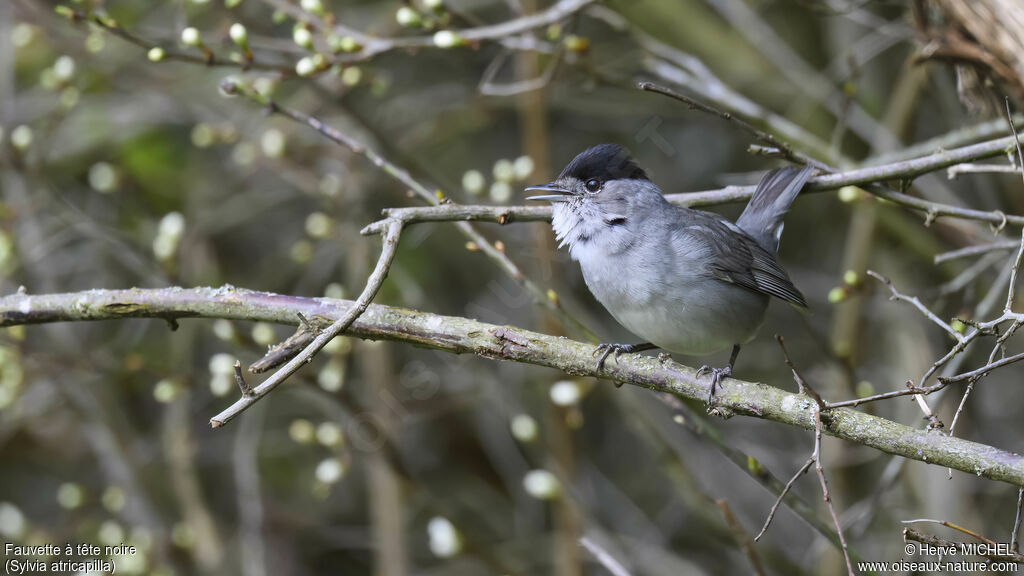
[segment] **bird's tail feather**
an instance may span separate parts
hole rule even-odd
[[[759,183],[750,201],[736,222],[738,226],[755,239],[763,247],[773,253],[777,252],[783,228],[783,219],[790,206],[811,175],[813,168],[808,166],[803,168],[789,167],[773,170],[766,174]]]

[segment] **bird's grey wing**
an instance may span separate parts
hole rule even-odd
[[[733,223],[724,220],[714,214],[698,211],[690,211],[689,225],[681,227],[682,233],[677,238],[677,249],[703,255],[708,273],[717,280],[737,285],[753,291],[778,298],[801,307],[807,307],[806,300],[779,264],[775,256],[766,250],[755,240]]]

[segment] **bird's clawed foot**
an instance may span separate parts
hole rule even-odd
[[[623,344],[600,344],[594,350],[593,355],[601,354],[597,361],[596,369],[599,373],[603,369],[605,361],[609,355],[614,354],[613,358],[616,362],[621,354],[638,352],[657,348],[652,343],[642,343],[637,345]]]
[[[711,374],[711,381],[709,393],[706,402],[706,406],[710,409],[713,405],[716,390],[719,384],[723,379],[732,375],[732,366],[730,365],[720,368],[712,368],[707,365],[703,365],[697,370],[696,375],[698,378],[706,374]]]

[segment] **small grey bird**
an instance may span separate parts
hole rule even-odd
[[[608,356],[657,348],[688,355],[706,355],[733,346],[729,365],[724,368],[701,367],[699,374],[711,373],[710,403],[719,380],[731,375],[741,345],[751,340],[763,321],[771,295],[804,309],[807,302],[775,258],[783,228],[783,218],[813,169],[784,168],[770,171],[761,181],[741,216],[733,224],[716,214],[673,205],[620,145],[603,143],[586,150],[573,159],[552,183],[525,189],[546,194],[527,198],[553,203],[553,226],[560,247],[568,245],[571,257],[580,263],[586,286],[619,323],[647,341],[642,344],[602,344],[594,351],[601,354],[597,366],[600,372]]]

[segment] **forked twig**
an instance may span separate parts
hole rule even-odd
[[[298,354],[278,369],[269,377],[222,412],[211,418],[211,426],[217,428],[227,423],[240,413],[265,396],[302,366],[311,361],[314,355],[330,342],[333,338],[346,330],[367,308],[384,282],[397,249],[403,224],[397,220],[389,223],[382,231],[382,249],[377,263],[355,305],[345,314],[321,332]]]
[[[785,358],[785,362],[792,372],[793,376],[802,394],[810,396],[814,401],[813,409],[814,417],[814,429],[815,439],[812,454],[803,466],[791,479],[772,507],[764,525],[755,540],[759,539],[766,531],[780,502],[797,478],[806,473],[813,463],[819,480],[823,499],[826,503],[838,536],[849,576],[853,576],[854,572],[848,548],[839,519],[834,507],[829,490],[821,458],[822,412],[830,410],[829,406],[802,376],[791,359],[785,346],[783,336],[776,334],[776,339]]]

